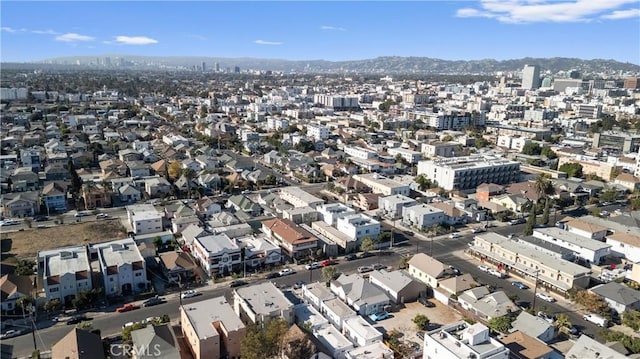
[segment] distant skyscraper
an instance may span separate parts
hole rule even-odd
[[[536,89],[540,87],[540,70],[538,66],[525,65],[522,74],[522,88],[527,89]]]
[[[111,65],[111,61],[110,57],[105,57],[104,60],[104,65],[108,67],[112,66]]]
[[[203,60],[202,65],[202,71],[205,72],[206,70],[206,64]]]
[[[571,70],[569,73],[569,78],[574,79],[580,79],[581,77],[581,75],[579,71],[575,70]]]
[[[236,73],[240,73],[240,68],[239,66],[235,66],[234,68],[234,72]]]
[[[215,66],[215,72],[219,72],[220,70],[219,62],[218,64],[216,61]]]

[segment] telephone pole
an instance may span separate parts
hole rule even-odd
[[[536,270],[535,273],[535,279],[534,290],[532,304],[531,308],[535,314],[536,297],[537,293],[538,282],[538,278],[539,270]]]

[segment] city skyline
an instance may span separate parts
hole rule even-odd
[[[169,1],[130,2],[126,1],[104,2],[2,2],[1,62],[34,62],[50,58],[70,56],[103,56],[109,54],[125,54],[145,56],[195,56],[237,58],[244,57],[272,59],[340,61],[366,59],[384,56],[427,57],[447,60],[512,59],[527,57],[575,57],[585,59],[613,59],[640,65],[640,2],[636,0],[617,0],[604,2],[597,0],[560,1],[522,0],[506,1],[484,0],[479,1],[371,2],[366,1],[350,2],[228,2],[206,1],[181,3]]]

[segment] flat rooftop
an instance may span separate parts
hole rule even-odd
[[[200,339],[204,339],[219,335],[218,331],[214,328],[214,323],[221,322],[227,331],[234,331],[242,329],[245,327],[241,320],[236,314],[231,306],[223,296],[183,305],[187,317]]]
[[[534,229],[534,237],[542,237],[539,234],[560,240],[568,243],[577,247],[583,248],[594,251],[602,250],[611,247],[611,245],[606,243],[581,236],[575,234],[561,229],[556,227],[550,227],[548,228],[540,228]]]
[[[114,265],[119,267],[124,264],[130,264],[134,262],[145,262],[135,242],[130,238],[125,239],[119,240],[94,245],[94,248],[99,250],[104,261],[104,265],[107,267]]]
[[[276,311],[281,311],[293,307],[293,303],[287,299],[285,295],[271,282],[262,283],[236,289],[235,291],[239,297],[243,298],[249,306],[253,312],[257,314],[268,315]]]
[[[232,252],[240,250],[239,246],[233,241],[225,234],[221,234],[211,235],[201,237],[194,239],[203,245],[202,246],[210,253],[213,254],[224,252]]]
[[[79,247],[70,247],[62,249],[58,251],[51,251],[47,253],[45,265],[46,267],[45,276],[51,276],[62,275],[68,273],[73,273],[90,270],[89,259],[87,254],[87,250],[85,246]]]
[[[489,337],[487,327],[479,323],[471,325],[463,321],[459,321],[445,326],[439,329],[429,332],[428,336],[459,358],[468,358],[473,352],[478,359],[490,352],[503,350],[507,350],[501,343]],[[483,336],[479,333],[486,331],[486,339],[475,343],[470,343],[467,336]]]

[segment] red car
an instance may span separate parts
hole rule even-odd
[[[326,260],[325,260],[320,263],[322,267],[333,265],[337,264],[336,263],[336,261],[332,259],[328,259]]]
[[[139,308],[139,307],[133,304],[126,304],[121,307],[116,308],[116,312],[120,312],[119,313],[131,311]]]

